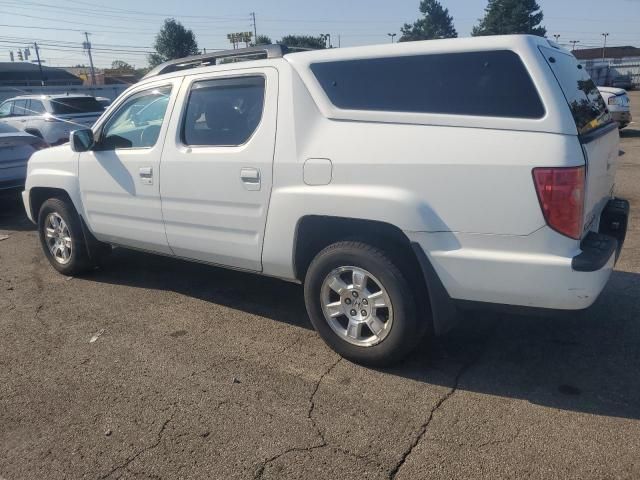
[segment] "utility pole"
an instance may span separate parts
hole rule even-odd
[[[559,34],[554,34],[553,36],[555,39],[555,40],[557,44],[561,35]]]
[[[604,41],[602,53],[602,59],[604,62],[606,49],[607,37],[611,34],[607,33],[602,33],[603,38],[604,36]]]
[[[392,44],[394,43],[394,39],[397,34],[395,33],[388,33],[387,35],[391,38],[391,42]]]
[[[91,72],[92,84],[94,87],[96,84],[95,70],[94,66],[91,51],[91,44],[88,37],[89,33],[88,32],[84,32],[84,33],[86,40],[83,44],[84,49],[87,50],[90,63]]]
[[[576,44],[581,42],[578,40],[571,40],[573,41],[568,42],[572,44],[572,50],[571,50],[572,52],[575,51],[576,47]]]
[[[34,42],[34,47],[36,54],[37,61],[39,69],[41,80],[41,85],[45,87],[45,79],[42,68],[41,61],[39,53],[39,48],[36,42]]]
[[[255,42],[257,42],[257,32],[256,19],[255,12],[253,12],[251,13],[252,21],[253,25],[254,35]]]

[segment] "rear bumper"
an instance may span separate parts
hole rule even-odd
[[[614,199],[605,207],[600,220],[600,231],[587,236],[578,249],[575,242],[552,231],[546,227],[528,236],[514,236],[474,235],[449,234],[408,233],[415,249],[419,248],[425,254],[423,259],[418,255],[428,285],[436,281],[441,283],[445,293],[430,301],[449,302],[454,307],[460,304],[484,305],[489,308],[506,307],[511,310],[582,310],[592,305],[604,288],[610,276],[622,246],[626,232],[629,209],[626,200]],[[441,310],[450,311],[450,306]]]

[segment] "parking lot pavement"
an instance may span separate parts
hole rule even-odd
[[[312,330],[304,310],[301,287],[276,280],[118,249],[107,267],[82,278],[67,278],[52,271],[40,250],[33,227],[7,199],[0,209],[0,253],[0,479],[115,478],[415,479],[420,478],[640,478],[640,192],[640,126],[636,123],[623,132],[617,193],[631,200],[633,215],[626,245],[609,286],[591,310],[562,319],[470,314],[463,325],[445,337],[423,345],[407,362],[390,370],[371,370],[347,362],[330,351]],[[640,93],[632,93],[636,119],[640,119]]]

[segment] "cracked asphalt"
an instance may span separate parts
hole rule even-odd
[[[272,279],[118,249],[107,267],[81,278],[65,278],[49,267],[38,246],[36,233],[10,197],[0,203],[0,233],[10,236],[0,242],[0,480],[155,478],[267,479],[586,478],[640,478],[640,126],[636,123],[623,133],[617,192],[631,201],[633,214],[627,242],[610,284],[590,311],[558,318],[528,317],[472,313],[462,325],[446,336],[423,344],[404,364],[385,370],[366,369],[341,359],[327,348],[312,330],[304,309],[301,287]],[[640,119],[640,92],[632,93],[636,119]]]

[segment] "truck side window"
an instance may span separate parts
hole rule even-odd
[[[352,110],[460,115],[538,119],[544,116],[545,110],[532,79],[518,54],[505,50],[418,55],[332,61],[313,63],[310,68],[329,99],[337,108]]]
[[[123,103],[106,122],[98,146],[98,150],[107,150],[137,148],[151,148],[156,144],[166,112],[171,91],[171,86],[166,86],[134,94]]]
[[[235,146],[245,144],[256,130],[262,117],[265,89],[265,79],[261,76],[230,78],[195,82],[190,91],[182,125],[182,142],[189,146]]]

